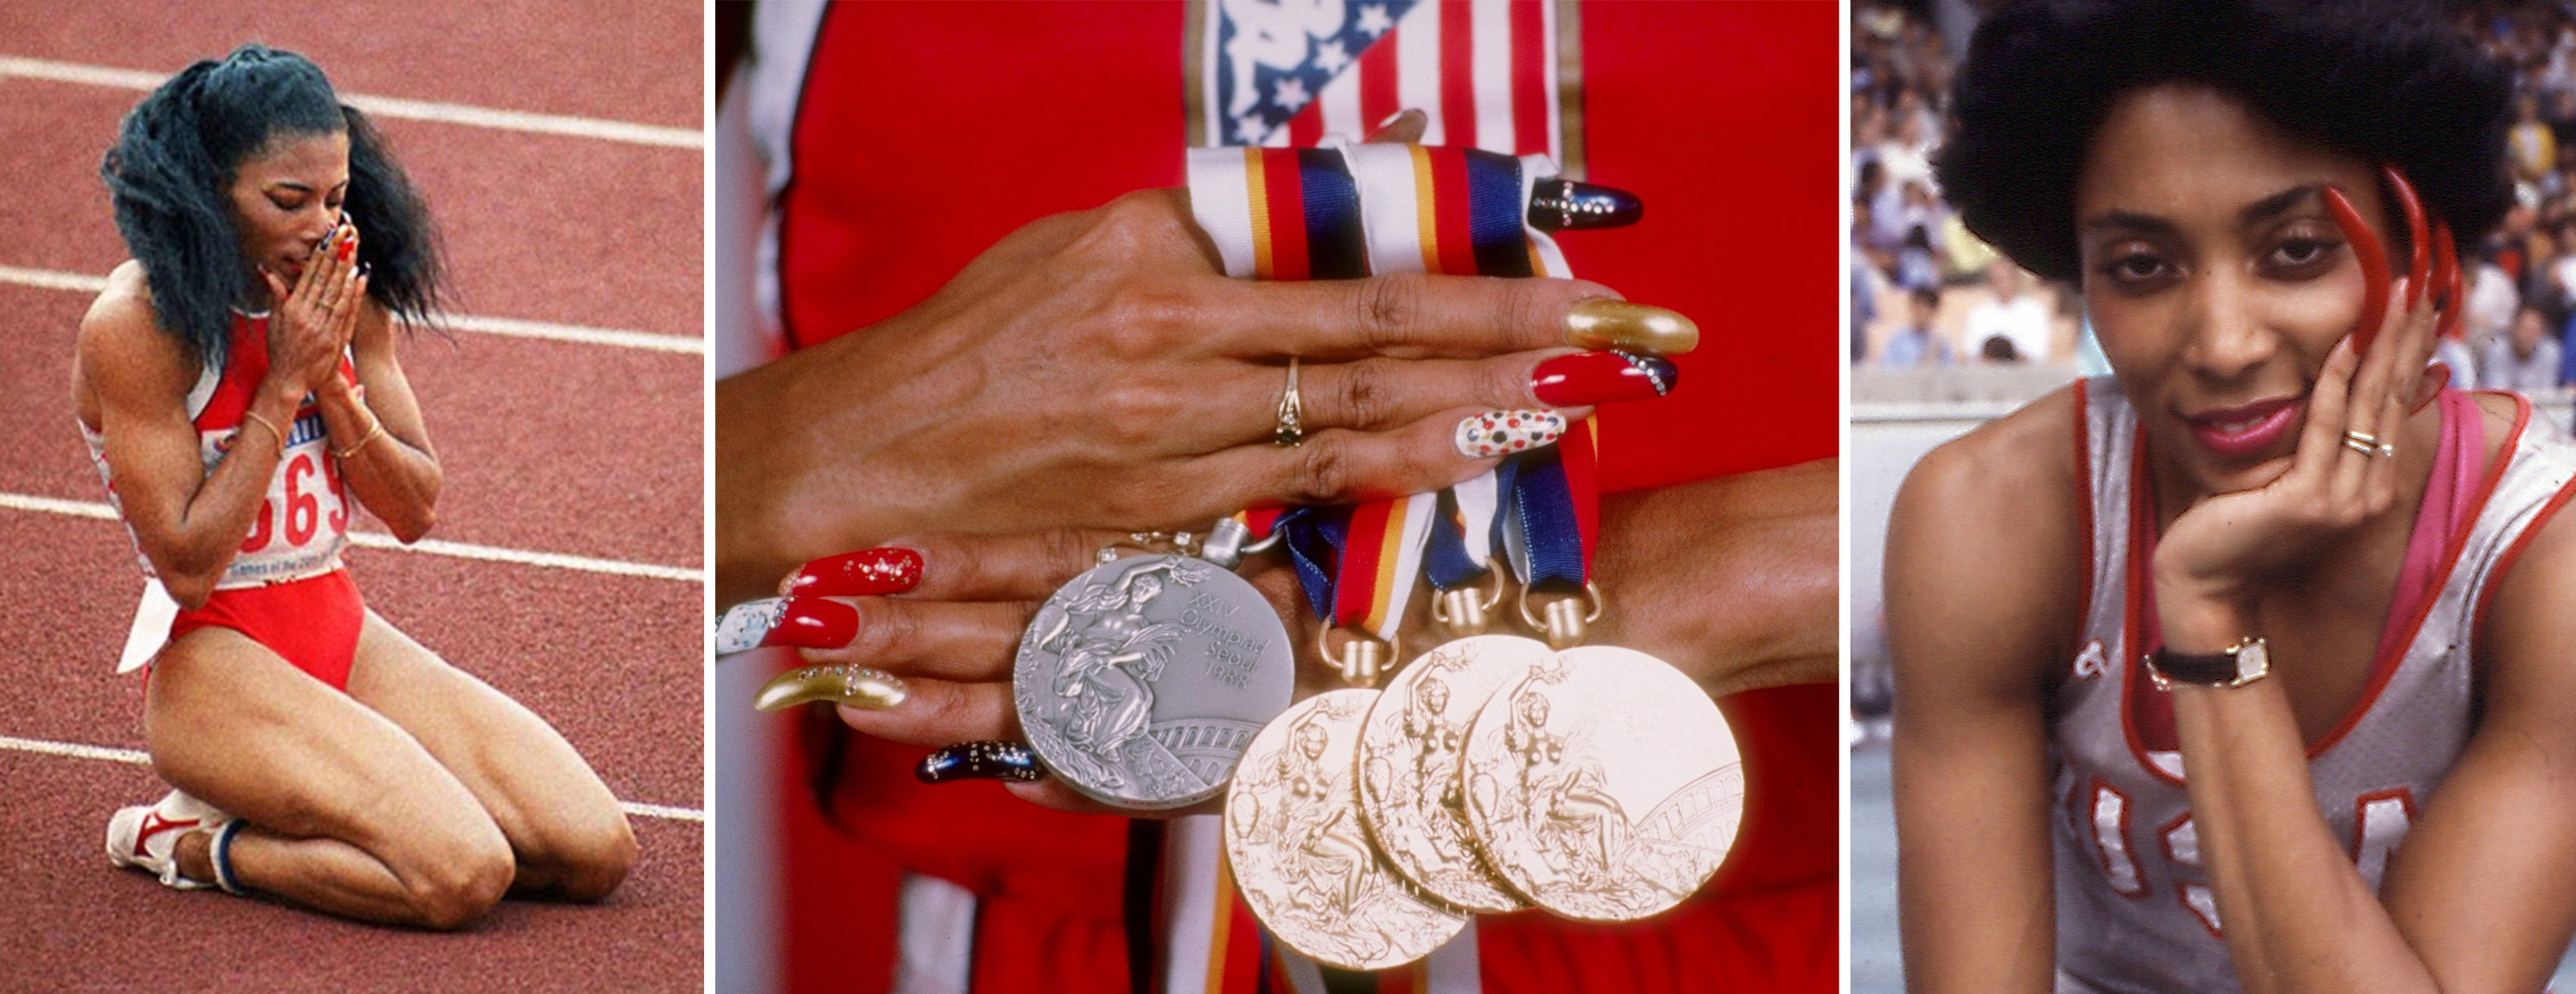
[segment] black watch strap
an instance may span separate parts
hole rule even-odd
[[[2206,685],[2219,685],[2233,683],[2239,676],[2237,653],[2190,654],[2176,653],[2160,648],[2152,654],[2152,665],[2158,673],[2173,682]]]

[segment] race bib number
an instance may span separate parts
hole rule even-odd
[[[277,470],[236,556],[218,586],[236,586],[284,581],[327,572],[337,567],[340,550],[345,546],[349,512],[344,483],[328,450],[328,431],[317,409],[308,407],[292,422]],[[239,436],[241,428],[201,432],[206,469],[210,474]]]

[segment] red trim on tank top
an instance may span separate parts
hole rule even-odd
[[[2473,617],[2472,632],[2485,630],[2485,620],[2497,585],[2510,575],[2511,568],[2527,546],[2553,517],[2576,496],[2576,478],[2572,478],[2543,505],[2532,519],[2498,557],[2481,591]],[[2504,451],[2509,457],[2532,413],[2532,406],[2527,399],[2518,394],[2504,393],[2517,403],[2517,419],[2512,435],[2508,437]]]
[[[2081,563],[2079,611],[2072,644],[2080,648],[2088,642],[2096,562],[2094,534],[2094,499],[2092,466],[2089,455],[2090,407],[2089,380],[2078,378],[2074,384],[2075,415],[2073,419],[2074,460],[2073,465],[2079,497],[2078,507]]]
[[[2483,510],[2497,488],[2529,416],[2528,402],[2522,402],[2515,426],[2506,436],[2502,456],[2489,465],[2476,495],[2467,504],[2425,589],[2432,592],[2422,598],[2402,631],[2404,637],[2383,640],[2372,663],[2372,676],[2361,694],[2332,730],[2304,753],[2310,763],[2323,756],[2369,713],[2416,639],[2449,580]],[[2150,557],[2137,555],[2139,549],[2152,549],[2152,520],[2144,511],[2152,501],[2144,470],[2145,438],[2142,425],[2138,430],[2131,472],[2130,549],[2124,598],[2124,650],[2123,665],[2129,668],[2119,704],[2124,735],[2136,763],[2153,777],[2178,786],[2186,781],[2165,772],[2148,754],[2136,726],[2142,693],[2153,693],[2141,663],[2145,652],[2144,584],[2152,582],[2144,565]],[[2165,720],[2171,721],[2169,700]]]
[[[2365,817],[2366,810],[2373,801],[2398,800],[2405,813],[2409,830],[2419,814],[2411,788],[2404,786],[2361,792],[2355,796],[2352,842],[2348,850],[2348,857],[2357,863],[2361,855],[2361,847],[2367,842],[2365,830],[2367,824]],[[2393,843],[2388,854],[2392,858],[2397,848]],[[2385,863],[2381,868],[2384,875]]]
[[[2515,424],[2498,450],[2500,454],[2487,468],[2476,494],[2458,514],[2459,522],[2445,544],[2440,562],[2424,587],[2429,592],[2422,597],[2403,628],[2404,637],[2384,640],[2374,661],[2371,678],[2352,710],[2307,753],[2312,762],[2342,740],[2363,718],[2390,681],[2421,632],[2421,627],[2441,600],[2440,591],[2446,587],[2487,504],[2503,478],[2527,421],[2529,408],[2526,403],[2520,407]],[[2460,458],[2484,458],[2484,451],[2458,454]],[[2472,416],[2483,417],[2483,409],[2471,403]]]

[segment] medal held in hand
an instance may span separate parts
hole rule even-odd
[[[1206,560],[1174,555],[1143,555],[1108,562],[1077,577],[1049,598],[1020,642],[1014,674],[1015,700],[1026,738],[1048,770],[1086,796],[1114,806],[1145,811],[1183,807],[1217,796],[1253,736],[1290,701],[1294,676],[1288,637],[1273,608],[1250,583]]]
[[[1555,652],[1487,702],[1469,733],[1463,759],[1463,786],[1471,825],[1496,869],[1515,890],[1553,913],[1586,920],[1623,921],[1650,916],[1676,905],[1711,877],[1731,849],[1742,816],[1744,780],[1738,749],[1726,720],[1703,691],[1685,675],[1650,655],[1616,646],[1586,645]]]
[[[1287,945],[1325,964],[1352,970],[1385,969],[1424,957],[1463,929],[1466,919],[1419,897],[1377,856],[1362,826],[1353,771],[1361,723],[1379,695],[1375,690],[1345,689],[1318,695],[1292,707],[1255,737],[1227,793],[1223,832],[1226,854],[1243,898],[1261,922]]]
[[[1498,689],[1514,683],[1552,650],[1534,639],[1509,635],[1476,635],[1447,642],[1397,673],[1367,717],[1360,736],[1360,798],[1363,815],[1386,857],[1400,873],[1427,892],[1459,909],[1495,913],[1524,909],[1530,905],[1506,886],[1473,844],[1459,776],[1461,751],[1478,710]]]

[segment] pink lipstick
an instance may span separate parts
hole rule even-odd
[[[2284,398],[2261,401],[2232,408],[2216,409],[2184,417],[2195,437],[2205,448],[2224,458],[2243,459],[2261,456],[2274,449],[2289,435],[2300,407],[2295,399]]]

